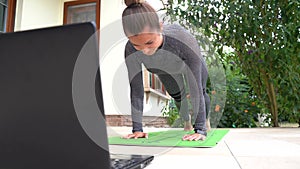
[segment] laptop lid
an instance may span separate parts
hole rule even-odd
[[[91,23],[82,23],[20,32],[0,34],[0,168],[18,169],[22,168],[39,169],[67,168],[78,169],[110,169],[110,161],[105,122],[103,117],[104,113],[101,88],[97,47],[95,34],[95,26]],[[91,74],[80,74],[81,70],[89,69],[89,67],[96,67],[96,71]],[[89,104],[94,105],[95,98],[99,107],[98,112],[93,112]],[[90,126],[86,123],[90,120],[99,121],[98,126]],[[88,40],[93,42],[88,47],[85,52],[81,52]],[[98,136],[92,138],[93,133]],[[77,63],[83,61],[82,65]]]

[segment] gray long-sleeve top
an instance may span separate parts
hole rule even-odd
[[[190,92],[196,103],[192,106],[199,111],[195,123],[195,128],[205,130],[205,121],[206,117],[205,108],[205,103],[203,93],[205,90],[206,83],[208,76],[207,68],[204,60],[201,54],[200,48],[196,39],[187,31],[179,25],[173,24],[175,25],[165,25],[163,29],[163,44],[156,52],[156,53],[150,56],[146,55],[141,51],[137,51],[129,41],[127,43],[125,49],[125,60],[128,71],[130,86],[131,108],[131,112],[133,124],[133,132],[138,131],[143,131],[142,126],[144,91],[142,72],[142,63],[147,70],[158,75],[163,74],[169,74],[173,75],[180,74],[185,74],[190,85]],[[193,83],[197,85],[192,85]]]

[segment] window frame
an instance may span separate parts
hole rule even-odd
[[[156,74],[149,72],[145,67],[143,70],[143,75],[144,91],[146,95],[146,102],[147,104],[150,96],[150,93],[156,95],[158,99],[158,104],[161,99],[161,98],[169,100],[171,98],[165,89],[164,85],[162,83],[159,79]],[[156,84],[159,83],[160,88],[158,90]]]
[[[166,93],[164,86],[160,80],[159,80],[158,76],[153,73],[149,72],[148,71],[149,75],[149,87],[163,94],[167,94]]]
[[[16,5],[16,1],[18,0],[8,0],[7,3],[8,4],[5,4],[7,9],[5,10],[7,10],[5,18],[5,28],[4,32],[12,32],[14,31],[15,21],[15,17]]]
[[[72,6],[82,5],[92,3],[96,3],[96,25],[97,29],[100,29],[100,12],[101,4],[101,0],[78,0],[76,1],[72,1],[64,2],[64,9],[63,20],[63,24],[67,24],[68,12],[68,8]]]

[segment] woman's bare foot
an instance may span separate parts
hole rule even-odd
[[[192,131],[193,129],[193,127],[191,123],[191,115],[189,115],[189,120],[184,122],[184,131]]]
[[[206,121],[206,125],[207,131],[210,131],[211,129],[210,120],[209,117]]]

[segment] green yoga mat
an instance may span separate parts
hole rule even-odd
[[[156,132],[149,133],[149,137],[148,139],[144,138],[134,139],[124,139],[119,136],[115,137],[110,137],[109,140],[109,144],[112,145],[125,145],[146,146],[151,146],[172,147],[213,147],[230,131],[227,129],[216,129],[209,132],[208,132],[206,140],[202,141],[183,141],[182,138],[184,135],[192,132],[188,132],[180,130],[170,130],[166,131]]]

